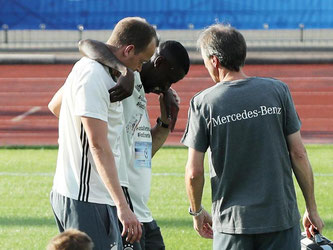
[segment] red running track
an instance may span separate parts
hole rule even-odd
[[[0,145],[57,145],[57,119],[47,110],[47,104],[55,92],[64,82],[73,65],[0,65]],[[297,110],[302,121],[302,133],[305,143],[333,143],[333,65],[247,65],[244,70],[249,76],[266,76],[280,79],[288,84],[293,96]],[[178,145],[186,124],[189,101],[194,94],[214,84],[203,65],[192,65],[189,73],[185,78],[174,86],[181,99],[180,112],[175,132],[170,134],[166,144],[171,145]],[[158,97],[151,93],[148,97],[149,111],[152,125],[154,124],[159,113]]]

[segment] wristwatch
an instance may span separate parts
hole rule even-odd
[[[156,121],[158,126],[165,128],[169,128],[169,124],[164,123],[159,116]]]
[[[188,211],[190,215],[195,217],[200,215],[203,211],[203,206],[200,206],[200,207],[199,211],[195,212],[192,212],[191,208],[190,206]]]

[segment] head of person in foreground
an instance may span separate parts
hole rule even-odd
[[[94,246],[94,245],[90,237],[85,233],[76,229],[69,229],[57,235],[53,238],[52,238],[47,247],[47,250],[92,250]]]
[[[216,24],[209,27],[202,32],[198,40],[198,47],[200,48],[202,57],[204,61],[205,66],[214,82],[219,82],[220,80],[218,76],[218,69],[225,71],[234,72],[240,72],[245,63],[246,53],[247,48],[245,40],[242,34],[234,28],[220,24]]]

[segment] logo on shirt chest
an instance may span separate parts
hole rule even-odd
[[[135,85],[135,87],[136,89],[139,93],[142,88],[142,84],[139,84]]]

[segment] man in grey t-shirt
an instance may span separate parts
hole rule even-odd
[[[234,29],[217,24],[205,30],[199,38],[199,42],[204,63],[212,78],[217,84],[199,93],[191,99],[188,122],[182,141],[189,149],[185,180],[187,192],[190,202],[190,213],[193,217],[194,227],[201,236],[214,239],[213,244],[214,249],[266,249],[300,249],[300,238],[299,215],[292,176],[293,171],[306,201],[306,210],[303,220],[304,226],[309,235],[314,233],[314,229],[321,231],[324,225],[318,214],[314,195],[313,174],[300,134],[300,122],[287,85],[276,79],[269,78],[247,77],[242,70],[246,55],[246,44],[242,35]],[[204,155],[209,147],[210,171],[212,194],[212,219],[201,205],[202,192],[204,183],[203,165]]]

